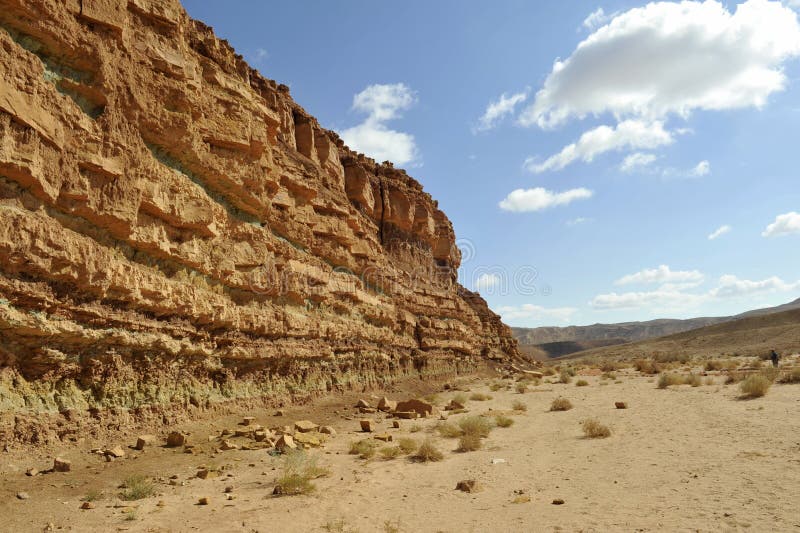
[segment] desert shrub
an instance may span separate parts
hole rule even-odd
[[[800,383],[800,367],[783,372],[778,379],[779,383],[791,384]]]
[[[435,405],[439,403],[440,402],[440,398],[438,394],[434,393],[427,395],[423,398],[423,400]]]
[[[423,429],[421,424],[417,423],[416,423],[412,425],[409,430],[411,433],[415,433],[419,432]]]
[[[566,411],[572,409],[573,407],[571,403],[567,398],[560,397],[553,400],[550,407],[550,411]]]
[[[715,382],[714,378],[709,376],[705,380],[705,385],[710,386],[715,384]]]
[[[702,383],[701,377],[698,374],[691,373],[684,378],[684,383],[689,385],[693,387],[699,387]]]
[[[727,367],[724,362],[717,360],[707,360],[704,366],[705,371],[717,371],[722,370]]]
[[[458,393],[452,397],[452,401],[453,401],[462,405],[466,405],[466,403],[468,400],[465,394],[461,393]]]
[[[517,393],[522,394],[528,392],[528,383],[524,381],[523,382],[519,382],[515,385],[515,389]]]
[[[394,459],[404,454],[402,450],[399,446],[385,446],[380,448],[379,452],[385,460],[389,460]]]
[[[565,371],[561,371],[561,372],[559,376],[559,383],[568,384],[572,381],[572,375]]]
[[[644,374],[653,375],[660,373],[660,369],[658,365],[653,361],[649,359],[636,359],[633,364],[634,369],[639,372]]]
[[[504,428],[508,428],[514,424],[514,420],[508,416],[502,415],[496,415],[494,419],[496,427]]]
[[[485,417],[479,416],[471,416],[460,419],[458,423],[463,435],[476,435],[482,438],[488,437],[493,425],[492,421]]]
[[[493,382],[489,387],[492,392],[496,392],[500,390],[504,387],[504,384],[503,384],[499,382]]]
[[[456,438],[461,436],[463,432],[459,426],[452,422],[446,421],[448,422],[442,422],[436,425],[435,429],[442,437],[449,438]]]
[[[513,402],[512,407],[515,411],[527,411],[528,407],[524,402],[518,400]]]
[[[418,462],[431,462],[441,461],[444,457],[441,451],[439,451],[432,439],[426,439],[418,448],[412,459]]]
[[[660,375],[657,385],[658,389],[665,389],[670,386],[683,384],[685,381],[683,377],[677,374],[669,374],[665,373]]]
[[[486,401],[491,399],[492,397],[489,395],[482,393],[477,392],[470,395],[469,399],[475,401]]]
[[[586,438],[605,438],[610,436],[611,432],[609,428],[601,423],[596,419],[587,419],[582,422],[582,428]]]
[[[465,434],[460,437],[459,442],[458,451],[462,452],[466,452],[479,450],[482,446],[482,442],[480,436],[476,435],[469,434]]]
[[[576,382],[576,386],[580,387],[587,386],[589,385],[588,381],[584,380],[585,379],[581,379]]]
[[[606,372],[601,375],[602,380],[603,379],[614,380],[618,379],[616,373],[612,372]]]
[[[604,360],[599,364],[599,369],[604,372],[611,372],[616,371],[619,367],[618,363],[614,361],[608,360]]]
[[[413,452],[418,448],[418,444],[416,440],[412,438],[407,437],[403,437],[398,440],[398,446],[403,453],[407,455]]]
[[[752,374],[744,379],[740,384],[740,389],[743,398],[755,398],[764,396],[770,388],[772,382],[765,374]]]
[[[86,496],[81,501],[89,502],[93,502],[99,500],[103,498],[104,494],[103,492],[96,489],[92,489],[87,492]]]
[[[738,383],[745,379],[746,373],[738,371],[731,371],[726,374],[725,384],[731,384]]]
[[[691,359],[691,357],[685,354],[677,354],[671,353],[669,354],[656,354],[654,358],[653,358],[655,362],[660,363],[677,363],[684,364],[688,363]]]
[[[353,441],[350,445],[349,454],[354,455],[358,455],[362,459],[370,459],[375,455],[378,444],[376,441],[369,439],[365,439],[358,441]]]
[[[303,451],[293,451],[284,455],[281,475],[276,481],[276,485],[281,490],[276,494],[287,495],[294,495],[307,494],[313,492],[316,488],[312,480],[329,475],[329,470],[321,467],[317,464],[316,458],[309,455]]]
[[[145,476],[137,474],[129,477],[124,481],[121,487],[123,489],[119,496],[122,500],[129,501],[138,500],[152,496],[155,492],[155,488],[153,482]]]
[[[555,375],[556,371],[553,367],[546,367],[542,370],[542,374],[545,376],[551,376]]]

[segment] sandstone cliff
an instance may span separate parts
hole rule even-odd
[[[286,87],[262,77],[203,23],[192,20],[174,0],[0,0],[0,439],[49,438],[24,436],[22,413],[77,413],[111,409],[204,408],[225,401],[252,398],[284,398],[335,389],[376,385],[407,375],[443,376],[472,368],[479,359],[516,356],[516,340],[481,298],[456,284],[460,256],[450,221],[418,183],[403,171],[354,153],[292,100]]]

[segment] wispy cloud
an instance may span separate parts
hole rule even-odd
[[[713,232],[708,235],[708,240],[715,240],[724,235],[728,233],[732,230],[732,227],[728,225],[722,225]]]
[[[478,123],[472,129],[472,133],[477,133],[495,128],[504,117],[514,114],[516,107],[527,99],[529,91],[525,91],[509,95],[507,93],[503,93],[498,100],[491,102],[487,107],[483,115],[479,118]]]

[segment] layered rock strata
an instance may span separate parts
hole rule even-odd
[[[460,256],[450,221],[420,184],[401,170],[354,153],[291,99],[287,88],[261,76],[203,23],[190,19],[178,3],[170,0],[0,0],[0,417],[0,433],[19,432],[19,414],[208,405],[228,400],[293,396],[342,388],[375,386],[408,375],[443,376],[472,368],[480,359],[517,356],[516,340],[480,297],[457,285]]]

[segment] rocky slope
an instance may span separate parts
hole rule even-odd
[[[408,375],[443,376],[473,368],[480,359],[517,356],[516,340],[480,297],[459,286],[455,279],[460,260],[451,223],[419,183],[403,171],[354,153],[292,100],[287,87],[262,77],[203,23],[190,19],[174,0],[0,0],[0,440],[54,439],[52,431],[32,435],[22,414],[63,413],[67,420],[112,408],[115,416],[208,408],[225,401],[254,398],[282,401],[321,391],[375,385]]]

